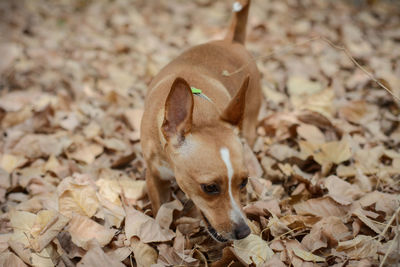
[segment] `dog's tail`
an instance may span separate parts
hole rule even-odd
[[[246,27],[248,15],[248,12],[250,4],[250,0],[235,0],[234,4],[233,5],[233,16],[231,20],[231,24],[225,39],[232,42],[238,42],[242,44],[244,44],[246,33]]]

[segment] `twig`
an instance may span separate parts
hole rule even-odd
[[[384,236],[390,227],[400,210],[400,206],[399,206],[392,216],[388,223],[384,229],[380,234],[378,240],[379,241],[381,241]]]
[[[383,260],[382,261],[379,266],[379,267],[383,267],[388,257],[388,256],[392,250],[395,243],[397,243],[394,241],[398,238],[398,234],[397,233],[395,237],[392,241],[392,242],[384,256]]]
[[[364,72],[368,77],[382,88],[388,92],[394,99],[400,102],[400,98],[397,96],[388,88],[383,84],[371,73],[364,68],[351,54],[348,49],[342,46],[335,44],[331,41],[325,37],[319,35],[304,41],[289,45],[281,49],[277,49],[271,53],[263,56],[255,57],[254,60],[266,59],[278,54],[287,52],[294,49],[295,47],[304,45],[317,40],[323,41],[328,44],[332,47],[336,49],[344,52],[347,57],[351,60],[353,64]],[[223,70],[222,75],[225,76],[230,76],[238,73],[242,71],[246,67],[251,63],[246,63],[236,70],[230,73],[226,70]]]
[[[390,95],[398,101],[400,102],[400,98],[393,94],[391,90],[389,89],[378,80],[375,78],[373,74],[368,71],[356,61],[354,57],[350,54],[349,50],[343,46],[339,46],[335,44],[328,39],[322,36],[321,35],[319,39],[327,43],[332,47],[339,50],[343,51],[350,60],[360,69],[372,80],[376,83],[382,88],[386,90]]]

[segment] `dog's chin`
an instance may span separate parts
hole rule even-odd
[[[217,241],[218,242],[224,243],[229,241],[230,240],[224,237],[216,231],[214,227],[212,227],[212,226],[205,215],[201,212],[202,217],[205,222],[207,231],[213,239]]]

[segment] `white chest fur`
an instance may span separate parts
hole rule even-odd
[[[155,168],[158,170],[160,178],[163,180],[170,180],[174,179],[175,175],[170,166],[166,161],[161,161],[159,165]]]

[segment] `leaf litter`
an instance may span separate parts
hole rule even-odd
[[[143,173],[145,168],[140,149],[140,124],[146,87],[158,70],[186,47],[223,36],[228,23],[229,3],[196,0],[183,3],[174,0],[166,2],[121,0],[109,2],[68,0],[55,2],[18,0],[0,2],[0,56],[0,135],[0,266],[318,266],[398,266],[400,257],[400,195],[400,63],[399,59],[400,23],[398,3],[385,1],[332,2],[315,0],[303,2],[283,1],[253,1],[249,19],[247,46],[256,58],[261,73],[265,104],[260,113],[257,139],[253,148],[245,146],[246,162],[251,175],[244,209],[252,234],[243,240],[221,245],[210,238],[193,205],[175,185],[172,189],[176,199],[162,205],[157,216],[152,215]],[[234,75],[240,70],[222,75]]]

